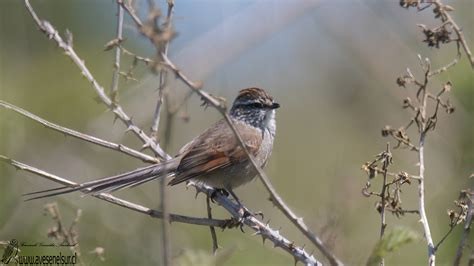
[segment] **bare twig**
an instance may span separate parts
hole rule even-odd
[[[141,160],[144,162],[153,163],[158,163],[157,159],[153,157],[135,150],[124,145],[111,142],[89,135],[75,131],[71,129],[60,126],[48,121],[29,112],[21,108],[14,105],[0,100],[0,106],[10,110],[14,111],[43,125],[46,127],[65,134],[103,147],[124,153],[128,155]]]
[[[164,90],[166,85],[166,76],[167,72],[162,68],[159,73],[159,94],[154,114],[151,130],[151,136],[157,139],[158,135],[158,131],[161,113],[161,108],[163,101],[164,94]],[[174,4],[174,0],[168,0],[168,7],[165,30],[170,31],[172,26],[172,19]],[[167,40],[164,45],[162,52],[166,55],[168,54],[169,44],[169,40]]]
[[[391,162],[390,145],[391,144],[387,143],[386,154],[384,159],[382,168],[383,170],[383,180],[381,193],[381,207],[380,211],[381,221],[380,235],[380,239],[384,239],[383,238],[385,231],[386,226],[387,228],[386,219],[386,215],[385,211],[386,205],[386,195],[385,195],[387,187],[387,173],[390,162]],[[383,256],[380,263],[381,266],[385,265]]]
[[[140,56],[132,52],[125,48],[126,47],[121,46],[121,49],[123,53],[134,58],[134,60],[140,61],[144,63],[144,64],[148,66],[148,65],[156,63],[155,62],[155,61],[151,59],[146,57]]]
[[[163,259],[164,265],[171,265],[171,254],[170,231],[168,220],[168,215],[169,204],[167,195],[168,191],[166,181],[162,178],[159,185],[160,187],[160,208],[163,212],[164,216],[162,223],[162,235],[163,255]],[[165,69],[161,69],[159,73],[159,87],[158,89],[159,93],[153,119],[151,130],[151,135],[158,143],[158,131],[164,94],[165,87],[166,73]],[[174,0],[168,0],[168,6],[166,22],[166,30],[170,31],[172,24],[172,17],[174,5]],[[169,40],[167,40],[164,45],[162,53],[167,54],[168,52],[169,44]],[[150,13],[154,7],[150,3]]]
[[[425,173],[424,149],[426,134],[427,134],[426,119],[427,101],[428,97],[426,91],[428,83],[430,70],[431,66],[428,60],[425,60],[425,78],[423,86],[420,87],[422,97],[421,98],[420,106],[421,118],[421,126],[419,142],[418,146],[419,150],[418,152],[419,168],[418,190],[419,198],[419,209],[420,221],[423,227],[424,233],[428,246],[428,263],[430,266],[435,265],[435,254],[436,250],[434,246],[432,238],[428,219],[426,215],[425,204],[425,187],[424,183]]]
[[[456,252],[455,259],[453,265],[458,266],[460,265],[461,259],[463,255],[463,251],[466,245],[472,226],[474,219],[473,220],[474,212],[474,194],[470,195],[469,194],[469,199],[467,204],[468,206],[467,214],[463,229],[463,230],[459,244]]]
[[[122,107],[112,101],[106,94],[103,87],[99,84],[90,72],[82,59],[78,56],[70,43],[65,42],[54,27],[46,20],[40,20],[28,0],[25,0],[25,5],[42,32],[45,33],[48,38],[54,40],[60,48],[64,50],[66,55],[72,59],[72,60],[81,71],[82,75],[89,81],[101,100],[116,116],[119,119],[127,126],[127,130],[136,134],[144,143],[143,148],[151,148],[156,155],[163,159],[169,159],[168,155],[162,150],[160,146],[156,143],[144,132],[134,124],[129,116],[123,111]]]
[[[110,95],[112,99],[112,102],[117,103],[118,101],[118,85],[119,81],[120,65],[121,49],[120,45],[116,45],[115,50],[114,68],[111,87]],[[124,11],[122,6],[118,4],[117,5],[117,22],[116,39],[119,44],[123,39],[122,35],[123,27]]]
[[[161,209],[164,214],[164,218],[162,222],[163,240],[164,254],[163,259],[165,263],[163,265],[171,265],[171,254],[170,231],[168,223],[168,211],[169,203],[167,195],[168,191],[166,182],[163,178],[160,182],[160,195]],[[158,135],[158,130],[161,111],[161,107],[163,102],[163,96],[166,84],[166,74],[167,74],[165,70],[160,70],[159,83],[159,93],[157,102],[155,110],[155,117],[153,120],[152,131],[151,133],[152,137]],[[166,26],[166,30],[171,30],[173,9],[174,5],[174,0],[168,0],[168,6]],[[169,46],[169,40],[164,43],[164,49],[163,53],[167,54]]]
[[[215,229],[213,226],[209,226],[212,240],[212,246],[213,254],[216,254],[218,247],[217,237]],[[211,196],[207,195],[206,199],[207,211],[209,220],[210,219],[212,219],[212,211],[210,203],[210,197]]]
[[[125,4],[123,0],[117,0],[117,3],[121,5],[127,12],[137,25],[137,26],[142,27],[143,25],[141,21],[138,17],[133,9],[133,8],[126,4]]]
[[[440,0],[433,0],[432,3],[436,5],[437,10],[442,13],[442,18],[445,23],[449,23],[452,27],[456,34],[458,38],[456,41],[461,45],[465,52],[467,56],[472,68],[474,68],[474,58],[472,53],[466,41],[463,33],[461,29],[457,24],[452,18],[449,13],[450,10],[446,8],[446,4],[445,6]]]
[[[51,215],[52,219],[56,222],[56,226],[53,227],[48,230],[48,237],[61,241],[60,245],[67,245],[74,254],[76,255],[80,265],[85,265],[82,259],[78,240],[79,236],[76,228],[82,212],[80,209],[77,210],[75,218],[71,224],[68,229],[64,224],[59,209],[56,203],[49,203],[45,205],[45,210]]]

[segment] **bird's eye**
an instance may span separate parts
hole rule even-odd
[[[259,102],[253,102],[255,103],[251,103],[250,106],[254,108],[263,108],[263,104]]]

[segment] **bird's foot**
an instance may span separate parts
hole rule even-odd
[[[223,227],[223,230],[226,229],[238,228],[237,227],[244,233],[246,232],[243,229],[244,225],[244,219],[246,218],[240,217],[238,218],[232,217],[230,219],[226,220],[226,222]]]
[[[225,189],[221,189],[215,188],[217,189],[214,189],[212,193],[210,195],[211,200],[214,204],[215,202],[214,198],[217,197],[218,194],[225,195],[223,196],[228,197],[229,195],[229,194]]]

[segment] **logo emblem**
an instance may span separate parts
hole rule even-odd
[[[16,239],[12,239],[7,246],[4,251],[1,261],[4,264],[8,264],[12,258],[15,258],[18,253],[18,242]]]

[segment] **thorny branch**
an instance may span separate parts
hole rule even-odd
[[[276,230],[271,229],[268,224],[264,224],[258,220],[254,215],[244,216],[239,212],[240,206],[225,196],[219,193],[214,193],[214,200],[227,210],[233,217],[233,219],[227,220],[222,220],[192,217],[174,214],[169,214],[170,222],[176,222],[206,226],[218,227],[223,229],[236,227],[235,220],[241,221],[255,231],[255,235],[261,235],[264,240],[268,239],[273,242],[275,247],[279,247],[292,255],[296,260],[308,265],[323,265],[303,249],[294,245],[293,242],[289,241]],[[101,193],[95,195],[89,194],[89,195],[119,206],[144,214],[154,218],[162,219],[163,215],[161,211],[155,210],[133,203],[129,202],[106,193]],[[0,154],[0,160],[9,164],[20,170],[26,171],[48,179],[52,181],[63,185],[72,187],[78,184],[71,181],[9,158]],[[201,192],[207,195],[213,194],[214,190],[213,188],[196,184],[189,184],[196,188],[197,192]]]
[[[115,48],[114,69],[110,93],[113,102],[116,103],[118,102],[118,87],[120,71],[120,67],[121,49],[120,45],[118,45],[117,44]],[[117,26],[116,39],[111,42],[115,41],[119,44],[123,41],[122,33],[123,29],[123,25],[124,13],[123,7],[119,5],[117,5]]]
[[[59,184],[72,187],[78,185],[76,183],[64,178],[52,174],[34,167],[12,159],[2,155],[0,155],[0,160],[14,166],[16,169],[26,171],[40,176]],[[106,193],[101,193],[93,196],[97,198],[122,207],[144,214],[149,215],[150,217],[162,219],[162,211],[154,210],[119,198]],[[226,228],[229,223],[229,220],[221,220],[202,218],[198,218],[174,214],[170,214],[170,221],[205,226],[213,226],[222,228]]]
[[[156,143],[141,130],[132,123],[131,120],[121,107],[114,103],[108,98],[103,89],[88,70],[83,62],[77,55],[73,49],[71,44],[65,42],[51,24],[45,20],[40,20],[29,3],[29,0],[25,0],[25,5],[42,32],[46,34],[49,39],[53,39],[66,53],[81,70],[84,76],[89,80],[101,99],[116,115],[121,120],[141,139],[145,142],[144,148],[150,147],[158,156],[164,159],[168,159],[171,157],[163,151],[160,146]],[[297,261],[301,261],[308,265],[321,265],[321,263],[301,248],[297,247],[291,242],[285,238],[277,231],[272,229],[258,220],[255,216],[251,215],[244,217],[239,212],[241,207],[218,192],[214,199],[222,206],[231,213],[234,218],[256,231],[255,235],[261,235],[264,240],[268,239],[274,243],[275,247],[279,247],[291,254]],[[100,198],[115,204],[153,216],[161,216],[161,212],[157,215],[156,211],[134,204],[129,203],[105,193],[94,196]],[[0,159],[17,166],[21,165],[22,168],[68,186],[72,186],[76,185],[74,182],[55,176],[43,171],[20,163],[3,156]],[[220,111],[225,111],[225,107],[218,101],[207,93],[198,89],[198,93],[203,96]],[[132,9],[120,0],[116,0],[132,17],[139,27],[143,25]],[[210,195],[214,190],[209,187],[196,184],[192,184],[198,191]],[[170,215],[170,222],[177,218],[174,215]],[[297,219],[300,225],[303,219]],[[161,40],[154,39],[154,43]],[[224,226],[229,227],[228,222]],[[307,229],[306,233],[311,233]],[[230,124],[233,128],[235,133],[235,128]],[[262,171],[257,167],[260,173]],[[237,133],[237,137],[241,140]],[[314,238],[316,236],[310,235]],[[211,224],[206,225],[211,226]]]

